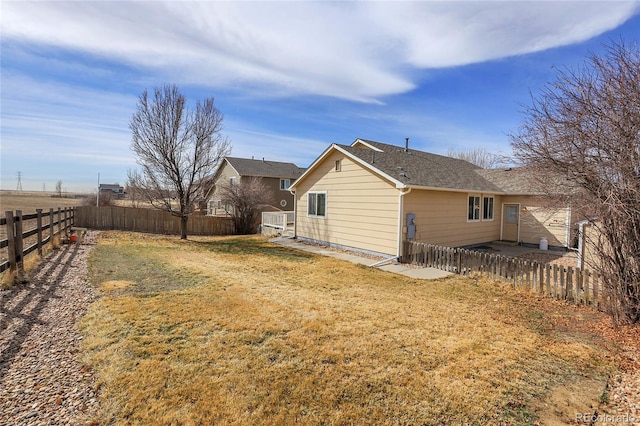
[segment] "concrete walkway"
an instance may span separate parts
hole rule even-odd
[[[361,256],[354,252],[345,252],[331,249],[327,247],[304,243],[294,239],[278,237],[268,241],[283,246],[320,255],[332,257],[338,259],[347,261],[358,264],[369,266],[379,261],[363,256]],[[434,268],[410,266],[402,264],[393,261],[376,268],[416,279],[436,279],[446,277],[454,274]]]

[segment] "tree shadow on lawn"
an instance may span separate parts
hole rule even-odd
[[[215,253],[224,254],[251,255],[271,256],[286,261],[303,262],[314,258],[316,255],[281,246],[271,243],[260,237],[248,236],[236,237],[206,242],[195,242],[198,246]]]

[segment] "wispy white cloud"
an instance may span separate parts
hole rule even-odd
[[[416,87],[410,71],[416,68],[445,67],[467,64],[542,50],[588,39],[615,27],[638,11],[638,2],[198,2],[7,2],[3,3],[2,37],[75,50],[144,68],[170,81],[252,91],[264,95],[314,94],[375,103],[386,95],[404,93]]]
[[[60,177],[71,187],[94,181],[96,173],[103,170],[102,180],[125,182],[127,169],[135,166],[128,125],[140,88],[156,86],[160,82],[174,82],[201,98],[215,91],[245,115],[226,114],[225,131],[234,145],[233,155],[295,162],[305,167],[332,142],[349,143],[358,136],[399,144],[409,135],[416,148],[439,153],[481,145],[493,152],[504,150],[506,142],[467,119],[442,111],[442,105],[423,104],[413,98],[413,105],[387,105],[417,87],[426,76],[424,70],[469,64],[534,52],[587,40],[615,27],[638,12],[638,1],[600,2],[214,2],[3,1],[1,23],[2,47],[2,186],[15,182],[15,172],[22,170],[25,187],[29,179],[36,190],[45,182],[51,189]],[[293,97],[272,108],[266,98]]]
[[[2,160],[2,183],[13,181],[15,171],[23,171],[25,190],[31,185],[38,189],[44,182],[54,182],[64,176],[77,176],[78,182],[64,180],[71,190],[86,190],[82,183],[91,181],[101,166],[116,169],[114,179],[126,179],[126,169],[136,164],[129,148],[130,136],[128,121],[136,101],[134,97],[51,82],[42,81],[6,72],[2,76],[2,142],[0,149]]]

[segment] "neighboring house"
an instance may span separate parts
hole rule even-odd
[[[211,186],[206,195],[207,215],[227,215],[230,211],[230,206],[224,206],[221,195],[221,188],[223,184],[232,183],[239,183],[244,179],[257,177],[262,178],[262,182],[271,190],[274,195],[272,202],[273,210],[293,210],[293,195],[288,191],[291,184],[302,175],[305,170],[292,163],[229,157],[225,157],[213,177]]]
[[[102,193],[108,193],[120,198],[124,197],[125,194],[124,189],[125,188],[118,184],[99,184],[99,192]]]
[[[571,243],[573,216],[569,206],[562,209],[544,207],[542,192],[529,188],[531,181],[521,169],[484,170],[466,161],[410,149],[408,145],[400,147],[362,139],[358,139],[350,145],[333,144],[320,156],[292,186],[296,201],[295,235],[300,239],[378,254],[400,257],[403,240],[410,240],[452,247],[468,246],[499,240],[538,245],[542,237],[547,239],[549,247],[568,247]]]

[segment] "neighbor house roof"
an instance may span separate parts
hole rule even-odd
[[[338,150],[372,171],[392,181],[399,188],[415,188],[496,193],[503,193],[502,189],[476,172],[481,168],[466,161],[449,157],[363,139],[358,139],[351,145],[334,144],[311,165],[309,171],[333,150]]]
[[[240,176],[251,176],[260,177],[296,179],[302,175],[305,169],[299,167],[293,163],[278,162],[276,161],[249,159],[233,157],[225,157],[225,160],[237,171]]]

